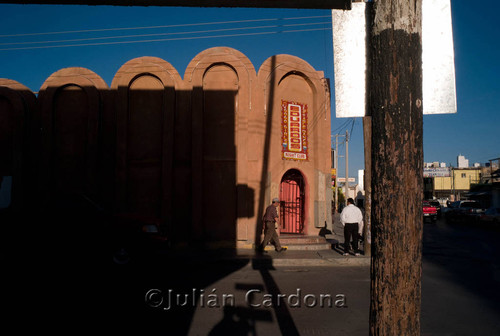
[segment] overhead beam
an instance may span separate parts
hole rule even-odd
[[[266,8],[280,8],[315,9],[338,9],[351,10],[351,0],[0,0],[0,3],[19,4],[49,4],[72,5],[105,5],[128,6],[166,6],[189,7],[243,7]]]

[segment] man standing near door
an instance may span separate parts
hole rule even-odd
[[[351,197],[347,201],[347,205],[342,211],[340,216],[340,220],[344,228],[344,256],[349,255],[350,245],[350,241],[352,237],[352,244],[353,250],[355,257],[360,255],[358,248],[359,233],[362,232],[363,224],[363,216],[359,208],[354,205],[354,201]]]
[[[277,209],[281,203],[277,197],[272,200],[272,204],[267,207],[263,217],[265,234],[264,239],[261,245],[257,249],[258,252],[263,252],[268,243],[271,241],[274,245],[277,252],[281,252],[286,250],[288,248],[281,246],[278,235],[276,231],[276,224],[279,220],[279,217]]]

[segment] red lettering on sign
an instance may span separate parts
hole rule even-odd
[[[283,158],[295,160],[308,160],[307,150],[308,152],[307,134],[307,105],[282,100],[282,132],[283,146],[282,148]]]

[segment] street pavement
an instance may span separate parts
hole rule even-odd
[[[13,297],[15,304],[7,305],[6,325],[17,320],[10,316],[20,317],[25,323],[12,323],[17,333],[31,333],[45,329],[53,334],[71,334],[78,332],[157,335],[367,335],[369,324],[370,284],[370,257],[342,256],[339,250],[270,252],[258,254],[249,249],[212,251],[169,251],[150,259],[125,264],[65,261],[61,262],[51,261],[42,254],[35,255],[23,265],[17,262],[15,272],[22,267],[22,273],[5,272],[4,279],[11,278],[18,283],[11,286],[4,282],[2,288],[5,297]],[[435,224],[424,223],[421,328],[421,335],[497,335],[500,328],[499,318],[500,312],[500,248],[497,242],[500,231],[471,225],[448,225],[442,219]]]
[[[120,292],[113,307],[127,316],[119,326],[126,331],[138,324],[143,328],[143,335],[167,333],[177,335],[367,335],[369,326],[370,280],[369,257],[342,256],[338,251],[291,251],[256,254],[250,250],[239,250],[231,254],[220,250],[182,259],[177,254],[163,260],[169,268],[158,269],[157,265],[123,269],[116,282],[122,281]],[[421,323],[421,334],[425,336],[464,335],[496,335],[500,329],[499,315],[500,255],[497,239],[500,231],[479,227],[448,225],[442,220],[435,224],[424,223]],[[321,295],[333,298],[333,306],[320,305]],[[136,279],[141,274],[148,274],[139,281],[127,281],[122,279]],[[224,297],[231,299],[224,303]]]

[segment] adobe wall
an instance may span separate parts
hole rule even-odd
[[[321,227],[331,222],[330,153],[330,102],[329,89],[322,72],[314,70],[307,62],[291,55],[277,55],[266,60],[257,73],[248,58],[233,48],[217,47],[203,51],[191,60],[182,78],[174,67],[158,57],[142,57],[128,61],[116,73],[110,87],[96,74],[85,68],[65,68],[51,75],[42,86],[37,98],[19,83],[0,79],[0,127],[6,126],[10,131],[0,138],[1,169],[4,176],[15,175],[16,199],[22,200],[22,195],[35,195],[35,201],[18,202],[25,210],[38,205],[53,204],[70,194],[83,194],[114,214],[131,214],[160,223],[169,237],[176,243],[221,243],[233,246],[238,242],[252,243],[260,240],[262,213],[273,197],[280,197],[280,182],[285,173],[291,169],[299,170],[306,182],[305,201],[304,234],[316,235]],[[296,155],[283,138],[287,106],[295,106],[303,110],[301,145]],[[25,160],[34,174],[24,171]],[[13,153],[23,159],[15,160],[7,153]],[[27,185],[24,181],[27,175],[33,177]]]
[[[34,140],[30,135],[35,132],[30,122],[36,111],[36,97],[27,87],[13,80],[5,79],[0,79],[0,184],[6,188],[8,183],[12,187],[10,199],[3,199],[4,207],[11,206],[9,207],[20,212],[24,203],[28,202],[27,195],[24,191],[32,182],[31,177],[35,171],[32,169],[34,160],[28,154],[28,149]]]

